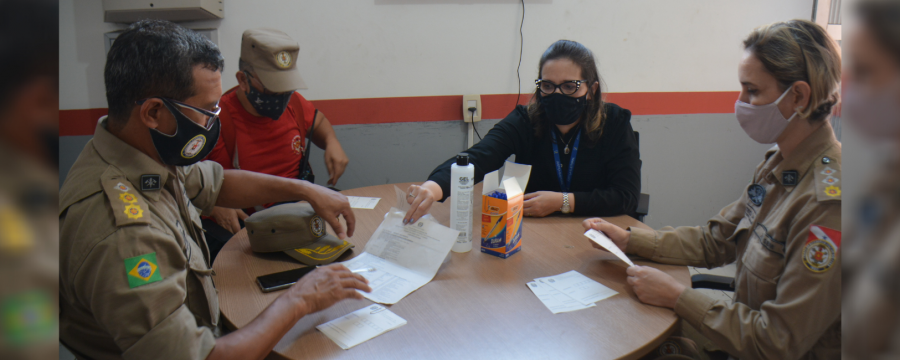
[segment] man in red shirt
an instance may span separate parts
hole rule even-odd
[[[239,84],[225,93],[220,100],[222,129],[219,141],[207,159],[217,162],[227,169],[241,169],[290,178],[310,179],[306,147],[308,138],[318,147],[324,150],[324,158],[329,177],[327,184],[334,187],[344,171],[349,161],[338,140],[330,123],[323,114],[295,90],[307,88],[297,69],[296,63],[299,47],[298,43],[279,30],[261,28],[247,30],[243,33],[239,69],[236,75]],[[248,215],[242,210],[216,207],[211,216],[219,226],[233,234],[242,228],[240,222]],[[221,241],[222,246],[231,234],[223,234]],[[211,243],[210,248],[218,247]]]

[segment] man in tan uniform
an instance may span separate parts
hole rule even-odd
[[[58,302],[59,242],[56,213],[58,201],[58,67],[58,28],[54,25],[59,13],[58,1],[36,0],[9,0],[0,3],[0,68],[9,69],[0,84],[0,359],[26,360],[56,358],[59,352],[58,335]]]
[[[178,359],[263,358],[299,318],[348,297],[360,298],[355,289],[369,290],[364,279],[337,265],[313,271],[279,297],[248,326],[221,338],[218,300],[199,214],[208,214],[215,205],[236,208],[276,201],[307,200],[342,238],[353,234],[354,219],[345,196],[307,182],[236,170],[225,171],[214,162],[196,162],[210,151],[218,136],[217,102],[221,94],[222,57],[216,46],[194,32],[165,21],[139,21],[119,36],[109,52],[105,74],[110,115],[99,120],[93,137],[72,168],[60,192],[59,222],[60,236],[60,340],[79,357],[98,359]],[[339,215],[346,217],[347,231],[339,221]]]

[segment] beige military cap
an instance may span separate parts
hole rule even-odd
[[[316,214],[313,208],[307,202],[277,205],[265,210],[257,212],[245,220],[251,248],[254,252],[283,252],[295,259],[307,265],[318,265],[330,263],[348,250],[355,246],[326,232],[326,222]]]
[[[299,51],[299,44],[282,31],[268,28],[259,28],[257,29],[249,29],[243,32],[240,58],[252,66],[266,89],[275,92],[284,92],[307,88],[297,69],[296,62]]]

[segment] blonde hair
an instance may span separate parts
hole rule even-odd
[[[776,79],[782,92],[798,81],[805,81],[810,85],[811,91],[809,104],[799,112],[799,115],[812,121],[823,120],[831,113],[832,107],[840,102],[841,59],[835,43],[821,26],[809,21],[798,19],[766,25],[756,28],[744,41],[745,49],[752,52]]]

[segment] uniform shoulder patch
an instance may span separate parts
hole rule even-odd
[[[807,241],[803,249],[803,264],[811,271],[818,273],[822,273],[831,269],[835,262],[841,242],[841,232],[827,227],[816,225],[811,225]]]
[[[827,156],[822,156],[821,161],[816,161],[813,170],[814,171],[816,195],[818,201],[840,201],[842,191],[840,181],[840,164],[834,158]]]
[[[128,258],[124,260],[124,265],[129,286],[129,288],[132,288],[148,284],[162,280],[158,267],[158,264],[155,252],[134,257]]]
[[[112,174],[105,173],[101,181],[103,189],[113,210],[114,216],[118,227],[137,224],[150,224],[149,214],[144,214],[147,209],[147,204],[144,198],[136,191],[134,186],[122,175]]]

